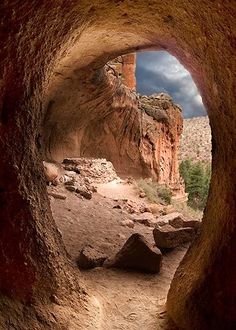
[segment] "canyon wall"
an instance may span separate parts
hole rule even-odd
[[[59,161],[66,157],[104,157],[113,163],[119,176],[152,177],[160,183],[171,187],[174,191],[183,193],[183,186],[179,176],[178,161],[179,140],[182,130],[182,121],[181,109],[173,103],[171,97],[165,94],[156,94],[149,97],[139,95],[134,91],[136,83],[135,78],[136,54],[127,54],[109,62],[101,69],[92,70],[87,68],[74,73],[69,77],[63,76],[63,72],[54,73],[54,78],[63,80],[61,86],[48,97],[48,111],[44,123],[44,136],[45,154],[47,159]],[[55,85],[52,80],[51,89]]]
[[[136,70],[136,54],[134,53],[124,55],[120,56],[113,60],[108,63],[109,66],[115,70],[117,76],[120,77],[121,81],[124,85],[132,90],[136,90],[136,74],[135,76]]]

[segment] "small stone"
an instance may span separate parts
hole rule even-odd
[[[173,220],[177,218],[179,218],[183,219],[183,215],[181,213],[177,212],[174,212],[158,217],[159,221],[163,221],[167,223],[168,223]]]
[[[70,178],[70,180],[65,182],[65,186],[74,186],[75,184],[75,180],[71,180]]]
[[[52,294],[50,298],[51,302],[52,302],[58,305],[61,305],[61,303],[58,297],[54,294],[53,295]]]
[[[113,209],[121,209],[122,208],[121,205],[117,204],[113,206]]]
[[[139,197],[141,198],[145,198],[146,197],[146,193],[144,192],[140,192]]]
[[[97,192],[97,187],[93,186],[91,186],[91,191],[93,192]]]
[[[52,185],[54,186],[58,186],[60,183],[58,178],[57,178],[52,181],[51,182]]]
[[[152,214],[156,214],[154,215],[160,214],[160,210],[161,208],[159,207],[161,206],[155,203],[154,203],[149,205],[149,209],[150,209]]]
[[[169,224],[169,222],[164,220],[159,220],[159,217],[157,220],[157,225],[161,227]]]
[[[146,213],[148,212],[138,215],[132,216],[132,220],[135,222],[142,224],[149,227],[155,227],[156,223],[157,225],[157,220],[153,215],[152,213]]]
[[[77,187],[76,192],[82,196],[89,200],[92,198],[92,193],[81,188]]]
[[[123,220],[121,223],[122,226],[126,226],[130,228],[134,228],[134,222],[132,220],[126,219],[128,220]]]
[[[135,209],[133,207],[129,206],[127,206],[126,209],[129,214],[131,214],[135,213]]]
[[[85,177],[84,180],[84,182],[90,184],[91,182],[91,180],[87,177]]]
[[[80,174],[80,170],[77,165],[69,164],[65,164],[64,167],[65,170],[68,171],[72,171],[78,174]]]
[[[65,186],[68,191],[72,192],[76,192],[76,186],[71,185],[67,185]]]
[[[145,206],[141,206],[139,209],[140,213],[145,213],[146,212],[151,213],[151,209],[149,207]]]
[[[120,232],[118,235],[119,238],[124,239],[126,238],[125,235],[121,234]]]
[[[167,215],[174,212],[175,210],[173,205],[168,205],[162,208],[164,209],[162,211],[164,215]]]
[[[66,195],[59,193],[52,192],[48,192],[48,195],[53,197],[57,199],[65,200],[67,198]]]

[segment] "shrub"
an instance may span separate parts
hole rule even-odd
[[[180,165],[180,173],[183,178],[185,183],[186,191],[189,195],[188,196],[188,205],[195,209],[203,210],[205,207],[207,199],[209,188],[211,173],[210,166],[205,164],[206,163],[200,162],[195,163],[187,158],[186,160],[182,161]]]
[[[157,187],[158,192],[158,196],[167,204],[171,204],[172,194],[171,190],[166,187],[162,187],[160,185],[158,189]]]
[[[170,189],[168,187],[160,185],[156,182],[151,180],[152,179],[142,179],[137,182],[138,187],[144,191],[146,195],[150,202],[155,203],[169,204],[171,203],[172,193]]]

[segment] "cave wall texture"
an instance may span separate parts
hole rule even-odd
[[[81,82],[92,78],[104,84],[103,66],[110,60],[120,55],[145,49],[164,49],[175,55],[190,72],[200,91],[209,116],[212,133],[212,178],[208,202],[204,215],[202,231],[179,266],[169,292],[167,304],[168,313],[179,327],[185,329],[236,329],[236,265],[235,261],[236,239],[235,215],[236,211],[236,156],[236,108],[235,80],[236,70],[235,58],[236,38],[236,2],[228,0],[203,1],[165,0],[136,1],[126,0],[101,0],[87,1],[57,0],[50,2],[45,0],[35,1],[4,0],[0,4],[0,150],[0,289],[3,295],[23,301],[34,301],[38,297],[46,300],[57,292],[72,292],[73,271],[66,257],[61,239],[56,231],[47,200],[41,158],[43,124],[50,111],[47,101],[62,83],[60,76],[69,77],[79,75]],[[91,100],[85,99],[87,105],[96,98],[99,104],[99,89],[91,90]],[[87,110],[96,123],[96,113],[93,106]],[[68,117],[76,120],[76,114],[68,108]],[[6,308],[1,302],[1,321]],[[58,123],[65,118],[58,112]],[[18,310],[17,320],[23,312]],[[111,89],[107,85],[108,97]],[[57,71],[57,76],[51,77]]]

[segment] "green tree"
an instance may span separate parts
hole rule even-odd
[[[195,209],[200,209],[201,211],[205,207],[207,199],[209,187],[211,172],[210,166],[206,166],[204,163],[200,162],[195,163],[187,158],[186,160],[182,161],[180,165],[180,173],[183,178],[185,183],[186,191],[189,194],[188,199],[188,205]]]
[[[184,180],[186,186],[188,185],[189,181],[189,177],[192,165],[192,163],[190,159],[186,159],[182,161],[180,165],[180,174]]]

